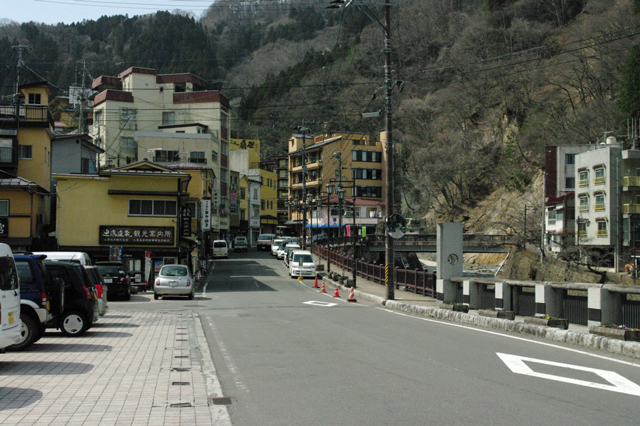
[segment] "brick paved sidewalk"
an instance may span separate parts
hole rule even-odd
[[[209,405],[209,397],[222,397],[199,318],[190,311],[129,313],[113,309],[81,337],[68,338],[56,331],[50,331],[28,351],[0,354],[0,425],[33,425],[209,425],[229,422],[226,407]]]

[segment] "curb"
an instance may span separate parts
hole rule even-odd
[[[408,304],[365,293],[358,290],[353,290],[356,297],[377,303],[387,308],[420,316],[472,325],[485,328],[534,336],[555,342],[566,343],[587,348],[601,350],[634,358],[640,360],[640,342],[630,342],[597,335],[530,324],[519,321],[494,318],[443,309]],[[348,292],[349,287],[337,283],[325,276],[325,281]]]

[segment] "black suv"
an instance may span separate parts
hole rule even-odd
[[[95,263],[103,278],[108,290],[108,298],[110,300],[116,296],[121,296],[126,300],[130,300],[132,291],[131,285],[132,285],[128,270],[124,263],[120,261],[101,261]]]
[[[78,336],[82,334],[92,326],[94,319],[94,312],[97,312],[96,301],[94,297],[95,288],[87,286],[86,273],[81,265],[64,262],[54,261],[45,261],[44,263],[50,278],[61,280],[64,286],[64,310],[58,319],[48,322],[46,327],[55,328],[59,328],[62,333],[67,336]]]
[[[46,257],[45,255],[24,254],[15,254],[14,258],[16,262],[20,285],[22,332],[20,341],[7,349],[14,350],[24,350],[40,339],[45,332],[46,324],[59,318],[64,309],[64,289],[60,282],[51,280],[47,273],[43,262]]]

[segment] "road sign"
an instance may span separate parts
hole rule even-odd
[[[580,366],[543,360],[500,353],[496,354],[514,373],[557,381],[604,390],[638,396],[640,396],[640,386],[615,372]],[[606,384],[576,379],[550,374],[536,372],[526,363],[546,365],[563,368],[570,370],[593,373],[611,384]]]

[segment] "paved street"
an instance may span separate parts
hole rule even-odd
[[[344,291],[335,299],[330,285],[325,295],[313,287],[313,280],[292,280],[281,263],[266,253],[248,252],[215,261],[193,300],[174,298],[154,300],[152,293],[135,294],[130,301],[110,302],[110,312],[82,338],[67,338],[52,330],[27,352],[0,354],[0,424],[125,425],[328,425],[417,425],[421,424],[528,425],[636,425],[640,386],[640,370],[637,360],[601,351],[458,323],[411,315],[389,309],[365,297],[348,304]],[[398,298],[410,303],[420,303],[418,296],[398,291]]]

